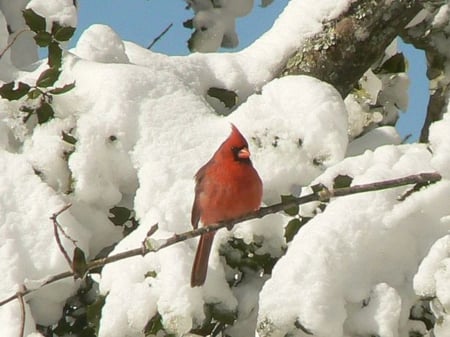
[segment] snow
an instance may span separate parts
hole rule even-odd
[[[235,48],[238,44],[238,37],[235,28],[236,17],[247,16],[253,7],[253,0],[219,0],[215,1],[205,0],[187,0],[187,2],[194,12],[194,16],[192,19],[192,27],[194,31],[188,42],[189,47],[191,51],[208,52],[212,52],[217,51],[220,47],[229,48]]]
[[[386,282],[395,292],[391,300],[378,299],[380,307],[375,313],[382,315],[378,310],[396,310],[391,302],[400,296],[402,308],[399,320],[393,328],[385,325],[393,323],[382,320],[373,323],[373,328],[366,333],[376,334],[382,330],[401,331],[405,328],[409,312],[405,309],[410,307],[416,299],[411,282],[419,263],[433,242],[448,231],[448,223],[439,220],[448,213],[445,195],[449,192],[450,184],[442,182],[410,196],[403,202],[396,200],[407,188],[399,188],[367,194],[354,195],[333,200],[322,214],[316,216],[302,228],[289,247],[286,255],[276,264],[271,278],[264,286],[260,296],[259,322],[269,321],[273,336],[280,336],[297,331],[293,323],[297,320],[307,329],[320,336],[351,335],[358,332],[355,328],[364,322],[366,317],[365,310],[374,310],[360,305],[366,300],[372,300],[372,292]],[[312,183],[322,182],[330,187],[333,178],[339,174],[354,176],[353,185],[403,176],[416,172],[433,172],[430,163],[431,155],[425,146],[415,145],[383,146],[373,151],[367,151],[361,156],[348,158],[328,170]],[[281,309],[272,310],[275,305]]]
[[[120,38],[109,26],[98,24],[94,24],[84,31],[79,39],[74,53],[81,58],[102,63],[130,63],[125,52],[125,47],[123,42]]]
[[[384,127],[379,127],[370,131],[364,135],[350,142],[347,148],[346,157],[354,156],[363,154],[366,150],[374,150],[379,147],[383,145],[398,145],[401,143],[401,139],[395,127],[387,126],[382,126]]]
[[[77,23],[77,14],[75,6],[73,0],[46,1],[44,0],[30,0],[25,8],[31,8],[36,13],[41,16],[46,18],[47,27],[47,31],[50,32],[52,27],[53,22],[58,22],[62,26],[67,26],[76,27]]]
[[[59,196],[34,173],[32,165],[22,155],[10,153],[2,149],[0,153],[0,168],[2,173],[0,180],[0,233],[2,244],[0,249],[2,258],[1,267],[4,277],[0,291],[2,298],[10,295],[12,291],[17,291],[20,284],[27,280],[37,280],[49,275],[63,271],[67,269],[67,262],[61,258],[61,253],[56,244],[53,232],[53,225],[50,220],[50,216],[61,209],[65,203],[63,197]],[[43,288],[36,292],[28,300],[34,316],[27,315],[27,326],[30,333],[34,329],[33,316],[37,324],[47,324],[53,322],[59,318],[65,299],[77,288],[72,279],[67,279],[58,283],[55,288]],[[90,252],[85,242],[89,240],[90,234],[71,214],[64,214],[60,219],[60,223],[70,236],[79,241],[81,249]],[[11,303],[0,311],[0,321],[9,323],[8,317],[12,315],[20,316],[19,306],[15,303]],[[63,246],[70,252],[74,247],[67,239],[61,237]]]
[[[0,32],[1,39],[8,39],[8,42],[17,37],[17,40],[11,48],[2,58],[2,62],[11,62],[16,67],[21,68],[25,67],[38,60],[38,54],[36,45],[34,44],[33,35],[31,32],[21,32],[26,26],[21,12],[25,7],[28,1],[29,0],[14,0],[16,1],[0,2],[0,9],[2,13],[1,17],[5,17],[7,24],[13,33],[10,36],[7,31],[7,27],[2,21],[1,26],[1,34]],[[12,70],[10,69],[1,68],[2,74],[4,74]],[[1,50],[4,50],[4,45],[2,40],[1,44]],[[7,57],[10,53],[11,58]]]
[[[0,269],[3,275],[0,300],[16,293],[21,284],[36,288],[50,276],[70,269],[57,246],[50,217],[69,203],[73,205],[57,219],[90,260],[106,247],[116,243],[111,255],[141,247],[150,228],[158,223],[158,231],[151,237],[155,247],[175,234],[190,230],[190,214],[194,193],[193,175],[230,133],[230,123],[234,123],[248,139],[254,165],[264,182],[264,205],[278,202],[281,194],[298,194],[303,187],[321,182],[331,188],[336,175],[352,175],[354,185],[428,172],[439,172],[445,179],[399,200],[411,186],[332,199],[324,210],[317,210],[317,202],[301,207],[302,215],[318,214],[305,225],[288,245],[284,239],[284,227],[292,217],[279,213],[237,225],[232,231],[222,230],[216,234],[205,286],[192,289],[188,283],[197,240],[188,240],[143,256],[137,256],[108,264],[95,277],[105,298],[98,336],[141,336],[149,320],[159,313],[166,332],[184,336],[205,319],[204,304],[213,305],[226,315],[237,315],[235,324],[225,331],[231,336],[304,336],[308,330],[319,337],[369,335],[407,337],[409,329],[424,330],[423,323],[409,321],[409,311],[420,296],[436,296],[433,310],[444,318],[435,336],[444,337],[449,328],[450,293],[448,268],[450,215],[448,207],[450,160],[450,118],[448,114],[430,129],[430,148],[423,144],[402,145],[394,126],[375,127],[385,116],[366,116],[354,98],[344,101],[331,85],[306,76],[292,76],[276,79],[277,69],[305,39],[321,30],[323,20],[338,17],[352,2],[347,0],[329,1],[292,0],[271,30],[248,48],[233,54],[192,54],[186,57],[169,57],[126,42],[106,25],[93,25],[83,33],[75,48],[66,53],[58,85],[76,82],[75,89],[52,98],[56,117],[43,125],[24,124],[18,112],[21,102],[0,101]],[[26,295],[25,336],[40,336],[34,324],[51,325],[59,320],[65,300],[74,293],[80,283],[68,278]],[[256,271],[246,271],[245,277],[233,288],[228,287],[235,273],[219,253],[219,248],[233,237],[258,245],[258,252],[278,259],[271,278]],[[391,103],[388,115],[395,119],[396,108],[407,105],[404,93],[408,81],[403,75],[377,80],[368,73],[367,91],[373,104],[384,87],[383,99]],[[26,5],[42,15],[68,25],[76,25],[76,11],[72,1],[32,0]],[[240,104],[225,116],[214,110],[205,97],[210,86],[235,90]],[[10,62],[13,56],[6,53],[1,63],[0,79],[5,82],[12,78],[33,83],[45,66],[44,62],[32,65],[35,70],[19,71]],[[110,209],[117,205],[133,209],[140,226],[123,239],[121,229],[110,222]],[[0,323],[4,336],[16,336],[21,323],[18,301],[0,307]],[[233,19],[248,12],[250,2],[222,1],[220,11],[229,10]],[[7,23],[17,20],[18,5],[1,5]],[[197,2],[196,12],[212,11],[207,2]],[[63,245],[71,256],[73,244],[62,236]],[[62,139],[63,132],[75,137],[75,145]],[[21,52],[32,50],[29,43]]]

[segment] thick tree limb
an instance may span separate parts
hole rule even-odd
[[[428,143],[429,139],[429,129],[432,123],[439,120],[443,119],[443,111],[446,106],[446,93],[448,89],[447,87],[441,87],[436,90],[430,95],[427,110],[427,112],[424,123],[421,130],[419,141],[423,143]]]
[[[400,31],[409,23],[422,8],[422,1],[408,0],[403,1],[365,0],[358,0],[353,2],[347,12],[337,19],[324,23],[323,31],[309,39],[302,47],[291,56],[281,74],[286,75],[293,75],[304,74],[312,76],[331,84],[339,91],[342,97],[346,97],[361,77],[383,54],[388,45],[398,36]]]
[[[316,192],[297,198],[290,198],[288,202],[283,202],[262,208],[245,216],[232,220],[205,227],[200,228],[179,234],[175,234],[167,239],[157,241],[147,237],[142,247],[130,250],[103,258],[93,260],[87,264],[86,273],[113,262],[136,256],[143,256],[151,252],[156,252],[160,250],[191,238],[196,237],[208,232],[216,231],[222,228],[230,228],[239,223],[249,220],[264,217],[296,206],[314,201],[327,201],[331,198],[344,196],[373,191],[377,191],[392,188],[415,184],[424,185],[434,183],[441,180],[440,174],[436,173],[421,173],[400,178],[336,189],[331,190],[321,185],[312,189]],[[75,273],[71,270],[55,275],[49,277],[41,282],[39,286],[32,289],[28,289],[23,286],[18,292],[0,301],[0,306],[4,305],[16,299],[22,298],[28,294],[37,290],[45,286],[66,278],[74,277]],[[156,225],[151,228],[148,234],[150,237],[156,230]],[[60,214],[60,211],[54,214]]]
[[[406,29],[401,33],[401,37],[407,42],[413,45],[418,49],[424,50],[427,62],[427,68],[426,75],[430,82],[430,95],[428,103],[427,112],[421,131],[419,142],[426,143],[429,141],[429,129],[432,123],[436,121],[441,120],[445,111],[450,93],[449,81],[446,77],[446,65],[448,61],[448,56],[445,49],[439,51],[439,45],[445,45],[448,40],[448,35],[441,28],[433,26],[434,17],[439,10],[440,6],[445,4],[438,1],[433,1],[428,4],[427,9],[429,13],[428,17],[418,24],[408,29]]]

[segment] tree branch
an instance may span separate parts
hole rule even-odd
[[[142,247],[94,260],[88,263],[86,273],[104,265],[135,256],[143,256],[151,252],[155,252],[178,243],[201,235],[208,232],[213,232],[225,227],[230,228],[239,223],[249,220],[264,217],[296,206],[314,201],[328,201],[332,198],[373,191],[377,191],[392,188],[415,184],[425,185],[437,182],[442,179],[438,173],[421,173],[400,178],[336,189],[331,190],[322,185],[313,186],[314,192],[310,194],[297,198],[290,198],[288,202],[283,202],[266,207],[262,207],[258,210],[242,217],[228,221],[221,222],[217,224],[188,231],[180,234],[176,234],[161,242],[149,238]],[[0,306],[26,295],[38,289],[63,279],[75,276],[74,271],[68,271],[52,276],[43,281],[40,286],[33,289],[27,289],[24,287],[15,294],[1,301]],[[158,225],[154,225],[147,236],[153,235]]]
[[[147,48],[148,49],[150,50],[156,43],[159,40],[166,34],[173,25],[173,23],[170,23],[158,36],[154,38],[152,42],[151,42]]]
[[[54,232],[55,239],[59,248],[68,264],[71,268],[72,264],[72,261],[67,252],[63,246],[59,235],[59,231],[76,246],[76,241],[66,234],[64,230],[59,223],[57,219],[59,215],[72,206],[70,205],[72,204],[68,204],[56,213],[55,213],[49,218],[52,220]]]
[[[0,53],[0,59],[3,57],[7,50],[11,48],[12,46],[16,41],[21,34],[25,32],[30,31],[30,29],[29,28],[25,28],[16,33],[16,34],[3,50]]]
[[[347,11],[338,18],[324,23],[323,31],[307,40],[290,58],[280,75],[296,75],[303,74],[312,76],[332,84],[345,98],[365,72],[373,64],[383,55],[386,48],[398,35],[401,30],[406,26],[423,7],[421,1],[414,0],[396,1],[388,1],[358,0],[353,2]]]
[[[439,1],[431,1],[427,3],[427,10],[430,14],[421,22],[411,27],[405,29],[401,32],[401,36],[404,41],[411,44],[416,48],[424,51],[426,56],[427,64],[427,69],[426,74],[430,84],[430,95],[428,103],[427,112],[421,131],[419,142],[428,143],[429,129],[432,123],[441,119],[447,105],[447,98],[449,97],[450,89],[446,75],[446,65],[448,61],[448,57],[445,51],[440,50],[439,46],[447,43],[447,35],[440,25],[447,26],[448,22],[444,25],[442,23],[436,27],[433,23],[435,17],[443,3]]]

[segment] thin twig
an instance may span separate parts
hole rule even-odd
[[[59,223],[57,220],[57,219],[59,216],[61,214],[66,211],[66,210],[72,206],[70,203],[66,205],[60,210],[56,213],[54,213],[50,219],[55,222],[59,230],[60,230],[64,237],[65,237],[72,242],[75,247],[77,242],[76,240],[75,240],[67,234],[63,228]]]
[[[66,210],[72,205],[68,204],[56,213],[55,213],[50,217],[51,221],[52,219],[54,232],[55,239],[59,248],[68,264],[72,269],[72,261],[67,252],[63,246],[60,238],[58,228],[62,232],[65,237],[72,241],[72,242],[76,247],[75,241],[76,240],[74,240],[68,236],[62,228],[57,220],[58,216]]]
[[[439,173],[421,173],[400,178],[377,182],[330,190],[322,186],[321,189],[302,197],[289,199],[289,201],[284,203],[283,202],[262,208],[245,216],[206,227],[199,228],[179,234],[175,234],[168,238],[161,244],[152,246],[150,241],[143,247],[130,250],[106,257],[94,260],[88,263],[87,268],[87,272],[110,263],[136,256],[142,256],[148,253],[157,251],[185,240],[196,237],[208,232],[216,231],[224,227],[231,228],[237,224],[248,220],[265,217],[267,215],[276,213],[296,206],[314,201],[325,201],[335,197],[341,197],[361,193],[381,190],[415,184],[425,185],[440,181],[441,177]],[[74,271],[68,271],[52,276],[42,283],[39,288],[63,279],[74,276]],[[18,298],[19,292],[5,299],[0,302],[0,306]],[[27,289],[20,293],[20,296],[24,296],[37,289]]]
[[[24,28],[16,34],[13,38],[7,45],[0,53],[0,60],[3,57],[7,50],[11,48],[11,47],[15,42],[20,35],[25,32],[31,30],[28,28]]]
[[[147,48],[147,49],[151,49],[156,43],[159,40],[166,34],[173,25],[173,23],[170,23],[158,36],[153,39],[153,40]]]

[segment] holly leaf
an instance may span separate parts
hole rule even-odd
[[[75,87],[75,82],[73,82],[68,84],[67,84],[61,87],[55,88],[49,91],[52,94],[56,95],[65,93],[69,91]]]
[[[86,307],[86,317],[89,324],[89,326],[93,327],[96,332],[98,332],[102,309],[105,303],[106,296],[101,295],[97,295],[97,299]]]
[[[298,214],[299,212],[299,206],[297,205],[290,208],[284,210],[284,212],[291,216],[294,216]],[[291,195],[281,195],[281,200],[283,204],[292,202],[293,201],[297,200],[297,198]]]
[[[40,74],[39,78],[37,79],[36,86],[41,87],[48,87],[53,85],[57,80],[61,72],[59,69],[55,68],[49,68]]]
[[[46,27],[46,22],[45,18],[41,16],[36,13],[30,8],[29,8],[22,11],[22,14],[28,27],[34,32],[37,33],[41,31],[45,31]]]
[[[75,278],[83,278],[87,272],[88,268],[84,252],[78,247],[75,247],[72,262],[72,269],[74,273]]]
[[[57,42],[51,42],[48,46],[48,64],[50,68],[55,68],[57,69],[61,67],[62,59],[62,50]]]
[[[76,144],[77,140],[75,137],[70,134],[63,131],[62,132],[62,139],[66,142],[72,145]]]
[[[40,31],[33,37],[36,42],[37,45],[41,47],[46,47],[52,42],[52,38],[51,34],[45,31]]]
[[[207,94],[212,97],[216,98],[222,102],[227,108],[231,108],[237,104],[238,95],[234,92],[226,89],[214,87],[212,87],[208,89]]]
[[[284,235],[286,239],[286,243],[287,242],[293,241],[292,240],[297,233],[301,226],[301,223],[299,219],[297,218],[293,218],[295,219],[290,220],[285,229],[285,233]]]
[[[116,206],[116,207],[111,208],[109,211],[113,216],[109,218],[112,223],[117,226],[121,226],[130,219],[131,215],[131,211],[128,209],[129,208]]]
[[[68,41],[73,35],[75,31],[75,27],[67,26],[66,26],[58,28],[54,34],[55,41],[56,40],[60,42],[64,41]]]
[[[11,101],[20,99],[28,93],[31,87],[27,84],[22,82],[18,82],[16,89],[15,86],[15,82],[10,82],[5,84],[0,87],[0,96]]]
[[[163,330],[162,318],[160,314],[156,313],[147,323],[144,329],[145,335],[147,336],[151,335],[155,335],[155,336],[162,330]]]
[[[28,98],[31,99],[37,99],[42,93],[43,92],[39,89],[35,88],[34,89],[29,91],[28,94]]]
[[[351,184],[354,178],[348,175],[339,175],[335,177],[333,183],[333,187],[334,189],[350,187]]]
[[[42,102],[41,106],[36,109],[36,112],[39,124],[42,124],[48,121],[54,117],[54,111],[50,104],[46,102]]]
[[[193,26],[193,20],[191,19],[189,19],[187,20],[182,23],[185,28],[191,29],[195,28]]]

